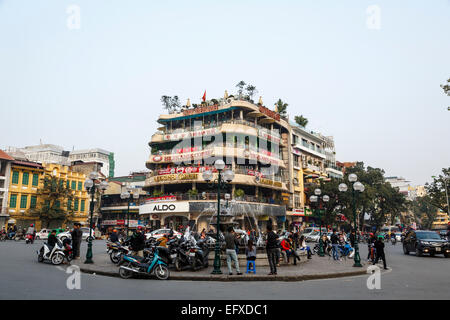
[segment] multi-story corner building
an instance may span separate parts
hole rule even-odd
[[[9,182],[10,180],[11,164],[14,159],[6,153],[0,150],[0,229],[8,224],[9,216],[7,208],[8,206]]]
[[[100,172],[106,177],[113,177],[115,164],[114,159],[114,153],[98,148],[83,150],[65,151],[63,147],[51,144],[42,144],[34,146],[28,146],[23,148],[9,147],[5,151],[15,158],[23,158],[30,162],[49,163],[53,163],[68,166],[74,163],[84,162],[85,163],[93,163],[93,162],[101,164]]]
[[[441,210],[437,210],[437,215],[432,225],[432,229],[435,230],[444,230],[447,228],[449,221],[449,217],[447,213]]]
[[[290,221],[295,224],[308,220],[308,215],[311,215],[304,190],[316,180],[330,177],[337,178],[342,178],[343,174],[340,168],[336,166],[335,153],[335,149],[333,137],[327,137],[315,132],[304,130],[306,129],[292,122],[291,123],[291,129],[292,139],[291,150],[293,158],[292,163],[293,200],[292,206],[288,206],[288,211],[287,215],[290,216]]]
[[[413,200],[415,197],[415,188],[410,185],[410,181],[407,181],[405,178],[401,177],[394,176],[392,177],[386,177],[385,180],[387,182],[394,188],[398,188],[398,191],[404,195],[405,195],[406,199],[409,200]]]
[[[68,199],[64,199],[59,205],[66,210],[75,213],[71,223],[79,222],[86,225],[89,202],[89,198],[87,193],[84,188],[85,175],[81,173],[71,171],[69,167],[54,163],[42,164],[35,162],[15,160],[11,165],[11,172],[9,184],[9,196],[8,213],[10,216],[9,222],[16,225],[20,228],[25,228],[31,224],[35,224],[37,229],[44,227],[41,221],[34,211],[44,205],[44,198],[40,193],[45,175],[48,174],[64,181],[68,187],[72,190],[74,198],[72,202]],[[50,225],[50,227],[59,227],[62,225]]]
[[[161,126],[158,132],[152,136],[150,143],[151,155],[146,164],[151,171],[145,183],[145,189],[154,196],[140,207],[140,215],[161,225],[189,225],[201,230],[214,221],[217,208],[216,190],[202,179],[202,171],[211,170],[217,179],[217,173],[213,166],[216,159],[223,159],[228,169],[234,170],[235,178],[222,192],[221,197],[226,193],[230,195],[230,201],[222,200],[221,222],[241,228],[258,229],[264,228],[268,221],[282,229],[286,220],[286,206],[290,201],[293,186],[290,176],[291,153],[290,149],[291,139],[289,123],[276,112],[264,107],[261,98],[258,105],[242,100],[236,100],[226,94],[224,98],[191,109],[189,103],[182,112],[163,115],[159,117],[158,122]]]

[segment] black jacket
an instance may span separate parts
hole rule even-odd
[[[57,238],[56,235],[54,235],[50,234],[48,237],[47,244],[52,247],[54,247],[57,242]]]
[[[113,242],[117,242],[119,240],[118,235],[118,234],[114,232],[110,234],[110,241]]]
[[[129,241],[131,248],[134,251],[139,251],[144,249],[145,247],[145,241],[146,239],[144,234],[142,233],[134,233],[131,237]]]
[[[72,241],[74,242],[78,242],[82,240],[82,231],[79,229],[73,229],[73,231],[71,233]]]
[[[277,239],[278,239],[278,235],[276,234],[272,231],[270,231],[267,235],[267,242],[266,249],[274,249],[279,247]]]
[[[383,241],[382,241],[379,239],[377,239],[374,244],[375,248],[377,251],[377,253],[384,253],[384,249],[385,245],[384,245]]]
[[[337,234],[332,234],[330,238],[332,244],[339,244],[339,238]]]

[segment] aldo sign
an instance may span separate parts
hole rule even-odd
[[[189,212],[189,202],[185,201],[181,201],[177,202],[172,202],[154,203],[150,203],[142,205],[139,208],[139,215],[146,214],[169,213],[174,213]]]

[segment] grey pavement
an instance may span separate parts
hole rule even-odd
[[[39,241],[32,245],[27,245],[23,242],[0,242],[0,299],[130,299],[134,300],[145,299],[169,299],[173,300],[184,299],[202,300],[223,299],[228,300],[251,299],[259,300],[276,299],[293,299],[297,300],[312,299],[450,299],[450,279],[449,275],[450,259],[446,259],[441,256],[431,257],[417,257],[413,254],[405,256],[400,245],[393,246],[386,243],[387,262],[391,270],[381,275],[381,290],[368,290],[366,283],[369,275],[330,279],[286,282],[282,281],[247,281],[237,282],[191,281],[180,280],[164,281],[149,279],[128,279],[81,273],[81,289],[68,290],[66,283],[70,274],[65,273],[65,267],[56,267],[46,263],[38,263],[35,251],[41,247]],[[105,253],[105,241],[94,241],[94,262],[97,255]],[[365,245],[361,245],[361,257],[366,258],[367,250]],[[82,244],[82,256],[86,251],[86,243]],[[320,259],[315,255],[313,260]]]

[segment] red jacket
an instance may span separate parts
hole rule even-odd
[[[291,249],[290,247],[290,243],[287,241],[285,240],[287,239],[283,239],[281,243],[282,249],[284,251],[290,250]]]

